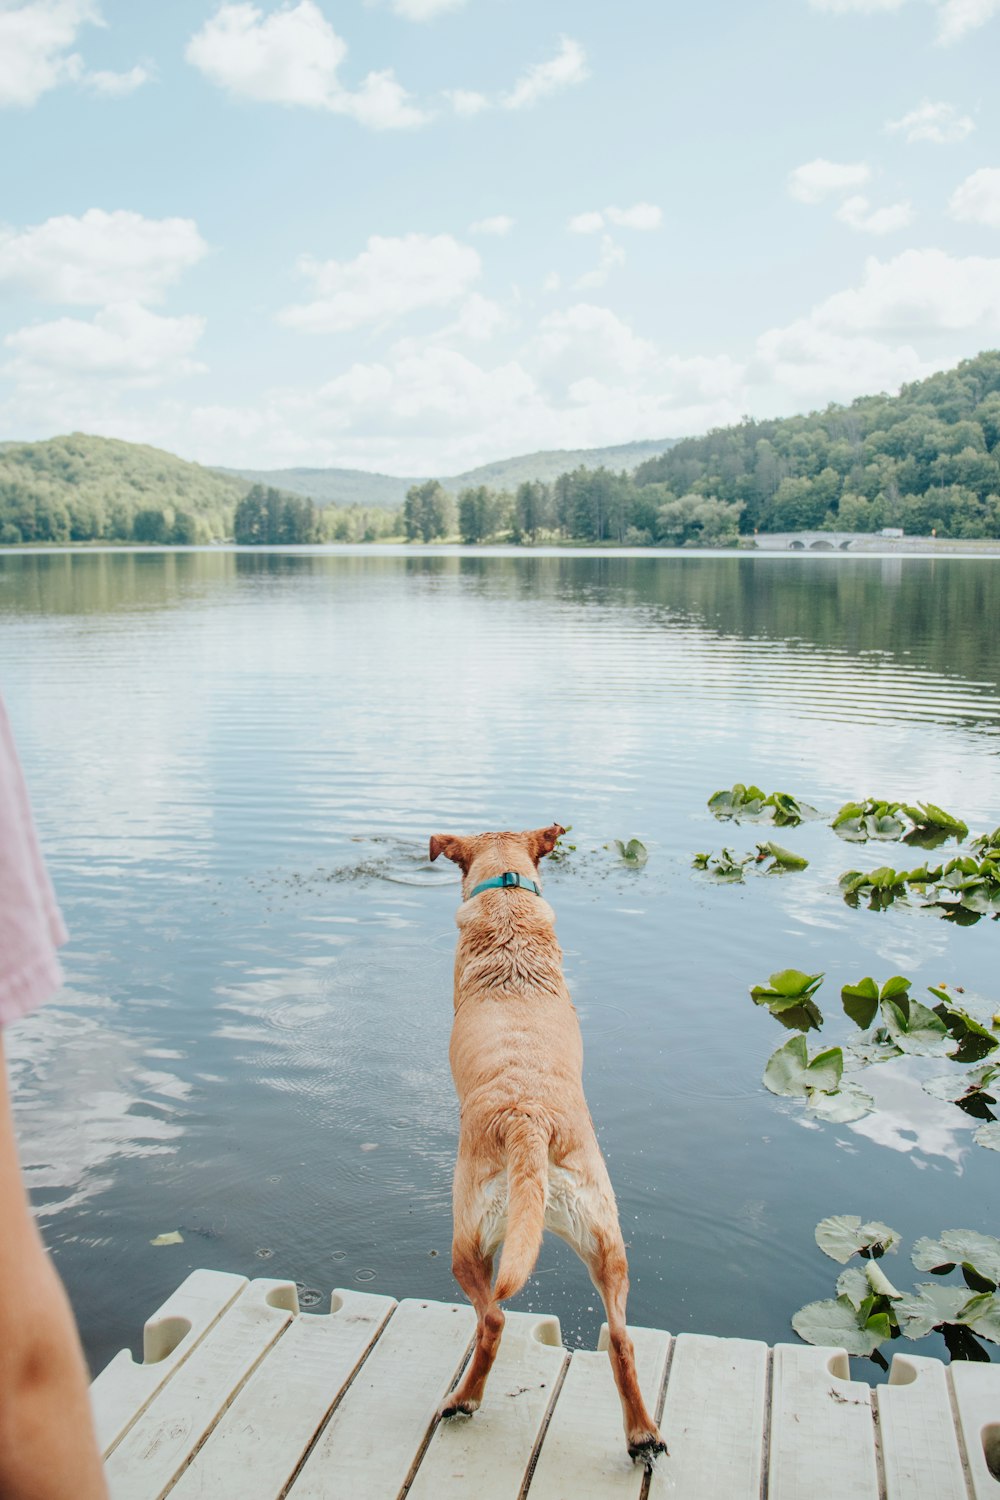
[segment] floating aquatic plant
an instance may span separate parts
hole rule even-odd
[[[632,866],[644,865],[648,858],[648,852],[645,845],[638,838],[633,838],[625,842],[619,839],[614,841],[616,847],[623,862]]]
[[[729,848],[723,848],[718,858],[712,852],[700,852],[693,855],[692,866],[724,879],[743,880],[745,868],[750,865],[763,866],[763,872],[768,874],[780,871],[797,871],[807,868],[809,860],[770,841],[756,845],[756,851],[743,855],[734,854]]]
[[[756,864],[769,860],[773,861],[765,867],[767,874],[777,869],[796,870],[802,870],[808,867],[809,861],[800,855],[788,850],[772,841],[757,845]]]
[[[853,985],[846,985],[842,988],[841,995],[843,1007],[848,1016],[862,1029],[868,1029],[878,1011],[880,1001],[895,998],[908,992],[912,982],[899,974],[891,978],[880,988],[871,977],[865,977]]]
[[[744,868],[756,858],[752,853],[744,856],[735,855],[730,849],[723,848],[718,858],[711,852],[695,853],[692,862],[694,868],[705,871],[721,879],[732,880],[742,880],[744,876]]]
[[[968,825],[930,802],[913,804],[873,799],[845,803],[835,816],[831,826],[840,837],[853,842],[865,842],[870,839],[894,841],[904,839],[912,843],[935,844],[951,837],[961,840],[968,836]]]
[[[847,871],[839,879],[846,903],[856,906],[861,897],[868,897],[869,909],[883,909],[912,888],[929,897],[924,906],[938,908],[946,918],[965,926],[975,923],[983,916],[1000,917],[1000,851],[986,855],[982,860],[960,855],[942,865],[932,867],[925,865],[909,870],[896,870],[889,866],[883,866],[871,871]]]
[[[814,1091],[831,1094],[838,1090],[843,1071],[843,1053],[840,1047],[828,1048],[809,1057],[805,1037],[800,1034],[792,1037],[772,1054],[765,1068],[762,1081],[772,1093],[787,1097],[809,1098]]]
[[[765,1005],[784,1025],[803,1031],[822,1026],[823,1017],[813,998],[823,981],[823,974],[808,975],[793,968],[772,973],[766,986],[757,985],[751,988],[750,993],[755,1005]]]
[[[740,820],[770,819],[777,826],[796,826],[805,819],[817,816],[816,809],[784,792],[774,792],[768,795],[756,786],[737,783],[730,789],[717,791],[708,800],[708,807],[717,818]]]
[[[1000,1344],[1000,1240],[971,1230],[944,1230],[937,1240],[921,1238],[911,1254],[914,1267],[942,1277],[960,1268],[965,1285],[919,1283],[911,1293],[901,1292],[875,1262],[888,1250],[896,1249],[900,1236],[879,1222],[863,1224],[858,1216],[836,1216],[820,1222],[815,1232],[818,1246],[843,1265],[856,1253],[868,1260],[865,1268],[850,1267],[837,1278],[837,1298],[810,1303],[791,1318],[793,1328],[807,1343],[840,1345],[850,1353],[873,1356],[885,1368],[885,1360],[877,1353],[880,1343],[901,1336],[916,1340],[935,1330],[941,1331],[952,1359],[989,1360],[981,1339]]]

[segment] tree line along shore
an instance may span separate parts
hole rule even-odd
[[[153,448],[79,434],[38,443],[0,445],[0,545],[107,541],[181,545],[225,541],[254,545],[392,541],[532,544],[547,541],[598,544],[731,547],[756,532],[813,531],[875,533],[891,527],[910,534],[967,540],[1000,538],[1000,351],[987,351],[946,371],[904,386],[897,396],[870,396],[803,416],[770,420],[751,419],[679,442],[629,473],[579,466],[548,483],[529,479],[508,490],[478,484],[452,494],[434,479],[412,485],[401,508],[314,503],[312,499],[194,465]]]

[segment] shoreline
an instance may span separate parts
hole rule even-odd
[[[125,541],[61,542],[33,542],[0,546],[0,557],[29,555],[116,554],[217,554],[221,553],[306,555],[483,556],[524,556],[597,555],[621,557],[762,557],[773,558],[928,557],[976,558],[1000,557],[1000,538],[974,539],[917,537],[888,538],[864,533],[833,541],[822,534],[810,533],[763,534],[756,538],[741,538],[737,546],[713,547],[629,546],[613,542],[547,541],[532,545],[507,543],[465,544],[456,540],[427,543],[399,541],[243,545],[228,541],[194,545],[149,544]]]

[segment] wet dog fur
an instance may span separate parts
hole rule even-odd
[[[614,1194],[585,1100],[582,1083],[582,1038],[563,974],[553,909],[542,897],[520,887],[493,888],[470,897],[476,884],[512,870],[540,883],[538,866],[565,830],[556,824],[538,831],[485,833],[467,838],[439,834],[430,839],[430,860],[445,855],[462,869],[462,901],[459,907],[450,1062],[460,1105],[460,1133],[454,1180],[453,1272],[478,1314],[474,1352],[462,1380],[441,1406],[440,1416],[470,1415],[479,1408],[505,1325],[501,1303],[521,1289],[531,1274],[546,1227],[567,1241],[584,1261],[604,1304],[609,1332],[608,1353],[621,1402],[628,1454],[647,1465],[667,1448],[642,1398],[626,1323],[628,1268]],[[504,1244],[494,1284],[494,1255]]]

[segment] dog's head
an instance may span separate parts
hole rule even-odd
[[[466,838],[446,834],[431,836],[429,853],[432,862],[442,854],[457,864],[463,872],[463,894],[477,884],[507,871],[515,871],[531,879],[536,875],[541,858],[551,853],[565,829],[560,825],[554,824],[546,828],[516,832],[500,832],[484,833]]]

